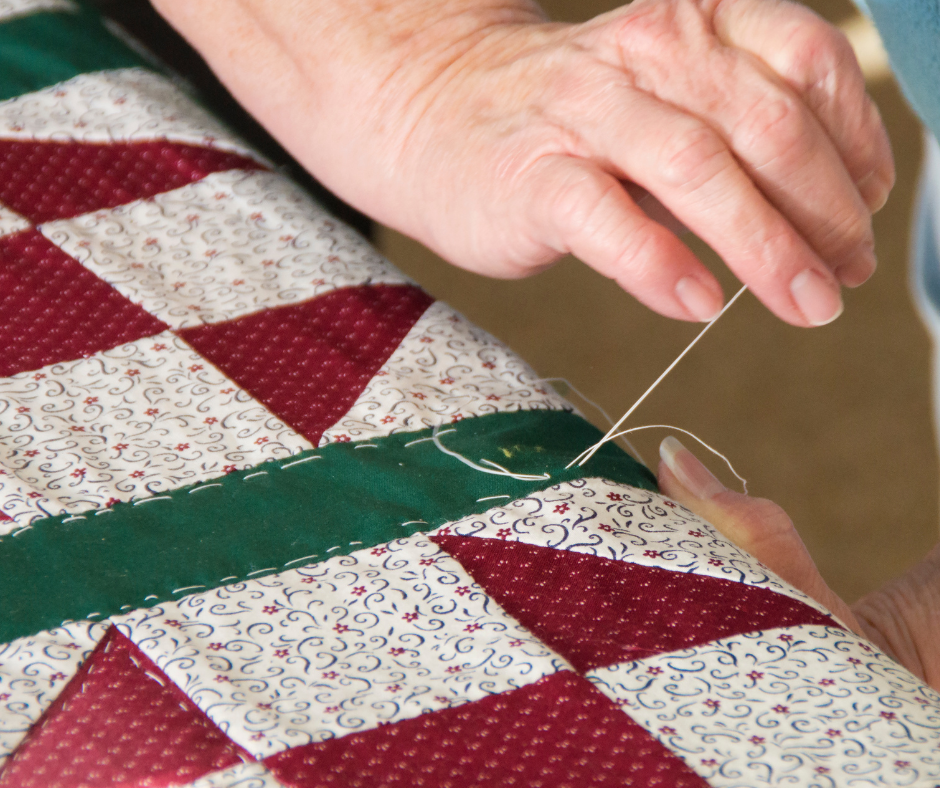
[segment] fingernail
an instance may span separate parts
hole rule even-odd
[[[703,500],[709,499],[726,490],[725,486],[688,450],[672,435],[663,440],[660,446],[660,456],[664,463],[683,486],[696,497]]]
[[[685,277],[678,282],[675,288],[676,296],[686,309],[690,313],[700,321],[710,321],[720,312],[722,305],[719,299],[698,280],[691,277]]]
[[[855,288],[867,281],[873,274],[877,267],[877,259],[873,249],[866,249],[859,253],[857,262],[844,264],[835,269],[833,273],[837,280],[845,287]]]
[[[886,203],[893,185],[893,179],[889,179],[879,170],[874,170],[858,181],[857,188],[867,206],[872,213],[878,212]]]
[[[790,285],[792,295],[798,307],[808,322],[815,326],[821,326],[832,322],[842,314],[843,306],[838,286],[830,283],[814,270],[806,269],[794,277]]]

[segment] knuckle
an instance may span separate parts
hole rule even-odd
[[[812,138],[807,132],[807,124],[806,110],[798,99],[781,91],[765,91],[743,115],[732,133],[735,148],[748,151],[763,150],[775,158],[804,152]]]
[[[710,179],[731,162],[730,152],[722,139],[713,130],[703,125],[698,124],[667,135],[660,150],[658,176],[669,186],[675,188],[693,188]]]

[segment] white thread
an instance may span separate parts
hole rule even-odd
[[[128,655],[128,656],[135,666],[135,667],[140,668],[140,664],[136,658],[132,655]]]
[[[357,545],[361,545],[364,543],[360,541],[354,541],[349,543],[349,546]]]
[[[146,503],[154,501],[163,500],[172,500],[171,496],[159,496],[155,497],[139,500],[133,503],[134,506],[140,505]]]
[[[98,616],[102,615],[101,614],[100,612],[94,612],[87,615],[86,618],[90,618]]]
[[[500,499],[512,497],[508,495],[496,495],[494,496],[484,497],[476,500],[479,502]]]
[[[26,526],[13,533],[10,536],[15,537],[24,532],[30,530],[32,530],[32,526]]]
[[[426,438],[417,439],[403,445],[405,448],[410,447],[417,444],[430,441],[434,439],[431,437],[424,437]],[[456,431],[454,430],[448,430],[451,431]]]
[[[213,487],[221,487],[224,485],[217,483],[208,484],[200,485],[188,491],[188,494],[192,494],[195,492]]]
[[[87,519],[86,517],[82,516],[72,516],[62,521],[63,524],[66,523],[78,520],[83,520]]]
[[[146,596],[144,600],[145,601],[146,601],[150,599],[156,599],[160,598],[156,595],[152,595],[154,594]]]
[[[165,683],[152,673],[145,671],[145,675],[149,678],[153,680],[157,683],[162,687],[165,686]]]
[[[312,555],[306,556],[301,558],[295,559],[284,564],[285,567],[289,566],[289,565],[317,557],[317,553]]]
[[[440,432],[439,426],[434,429],[431,437],[436,447],[443,453],[453,457],[468,466],[480,472],[509,477],[521,481],[540,481],[550,479],[550,475],[546,473],[538,475],[513,473],[503,466],[489,460],[481,459],[479,464],[468,459],[456,452],[446,448],[439,440],[439,436],[457,431],[453,429]],[[491,466],[485,469],[482,464]]]
[[[293,466],[299,464],[322,458],[320,455],[316,455],[287,463],[280,466],[281,469],[285,469]]]
[[[356,450],[366,448],[378,448],[380,447],[374,444],[361,444],[354,447]]]
[[[107,508],[102,510],[95,512],[95,516],[99,516],[103,514],[113,513],[113,509]]]
[[[234,580],[238,578],[238,576],[230,576],[220,580],[219,582],[223,583],[228,581],[230,580]]]
[[[742,484],[744,493],[748,495],[747,482],[741,475],[737,473],[729,459],[693,433],[685,429],[670,425],[646,425],[625,430],[616,435],[622,435],[639,431],[659,428],[677,431],[689,436],[695,440],[708,450],[723,460],[726,464],[731,472]]]
[[[248,574],[246,577],[251,577],[255,575],[276,570],[276,568],[269,568],[261,570],[257,570]]]
[[[251,474],[250,474],[242,478],[242,481],[245,481],[251,478],[262,475],[268,475],[268,471],[260,471],[262,472],[258,472]]]
[[[676,366],[684,357],[699,341],[705,334],[727,311],[747,289],[746,284],[729,300],[721,310],[699,333],[633,405],[627,411],[609,431],[603,438],[580,454],[566,466],[566,470],[576,463],[582,467],[605,443],[609,441],[623,423]]]
[[[427,522],[423,520],[418,520],[416,521],[410,521],[402,523],[401,526],[407,526],[413,524],[427,524]]]
[[[185,591],[197,589],[206,587],[203,585],[195,585],[188,587],[182,587],[171,592],[174,594],[179,593]]]
[[[328,549],[327,548],[327,552],[331,552],[335,550],[337,550],[341,548],[341,546],[335,546]]]

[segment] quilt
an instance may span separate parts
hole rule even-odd
[[[933,786],[940,783],[940,696],[657,488],[651,472],[609,443],[583,468],[564,466],[600,434],[501,342],[434,300],[211,116],[181,81],[72,0],[0,0],[0,788],[255,788],[541,786],[740,788],[759,786]]]

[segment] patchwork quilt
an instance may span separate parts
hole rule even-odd
[[[610,443],[582,469],[564,467],[600,434],[504,345],[429,296],[210,116],[180,83],[70,0],[0,0],[0,788],[307,788],[333,786],[636,786],[740,788],[759,786],[933,786],[940,783],[940,697],[812,601],[720,536],[711,526],[657,492],[652,474]]]

